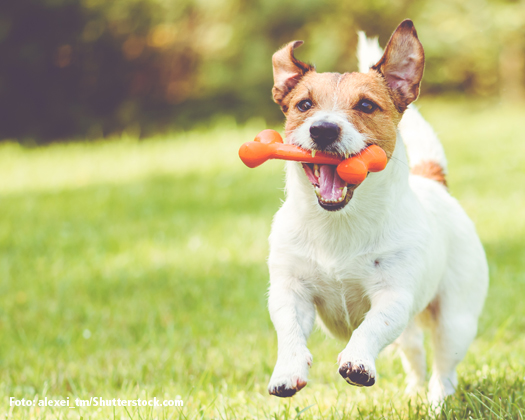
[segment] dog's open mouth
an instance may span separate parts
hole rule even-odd
[[[346,206],[350,200],[357,185],[348,184],[340,178],[336,171],[337,165],[317,164],[302,163],[302,165],[307,176],[314,188],[318,199],[319,205],[324,209],[330,211],[336,211],[341,209]]]

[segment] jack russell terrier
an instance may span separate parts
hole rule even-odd
[[[286,162],[286,199],[273,221],[270,242],[269,268],[270,274],[269,311],[278,336],[278,357],[269,385],[269,394],[288,398],[306,386],[308,371],[313,359],[306,343],[317,315],[323,329],[348,343],[338,357],[339,373],[351,385],[371,387],[376,381],[375,359],[387,345],[396,342],[402,351],[402,362],[407,375],[407,393],[418,391],[425,381],[426,367],[422,327],[430,329],[434,350],[433,371],[429,385],[429,400],[436,405],[455,392],[457,381],[456,366],[464,357],[477,332],[477,325],[488,287],[488,269],[484,251],[473,224],[456,200],[448,194],[445,181],[446,161],[443,149],[431,127],[410,104],[418,97],[424,66],[424,52],[411,19],[405,20],[396,28],[383,53],[375,40],[369,40],[361,33],[358,51],[361,73],[317,73],[314,67],[295,58],[294,51],[302,42],[291,42],[273,55],[273,98],[286,116],[285,133],[287,142],[312,152],[321,151],[347,157],[374,143],[386,152],[389,161],[383,171],[369,174],[363,183],[357,186],[345,183],[332,166]]]

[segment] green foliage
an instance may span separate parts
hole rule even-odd
[[[24,143],[43,142],[55,139],[97,138],[125,131],[144,136],[177,128],[185,128],[215,120],[218,115],[233,114],[238,121],[246,121],[256,115],[275,123],[281,114],[271,100],[270,92],[272,84],[271,55],[279,46],[294,39],[307,41],[298,53],[301,58],[315,63],[320,71],[356,71],[355,51],[358,28],[378,37],[383,45],[401,20],[410,16],[415,22],[427,54],[427,67],[422,93],[453,92],[476,96],[524,97],[525,1],[451,0],[356,1],[274,0],[246,2],[239,0],[113,0],[6,0],[0,3],[0,139],[11,138]]]
[[[0,409],[11,419],[101,418],[164,419],[176,418],[273,419],[522,419],[525,413],[523,349],[525,345],[525,299],[524,198],[520,187],[525,183],[525,148],[519,129],[524,107],[487,106],[478,102],[424,102],[420,109],[440,134],[449,158],[451,190],[474,220],[487,251],[492,283],[477,338],[459,369],[460,385],[457,395],[449,399],[439,417],[429,413],[424,397],[409,400],[403,395],[404,377],[399,357],[386,352],[378,360],[379,381],[371,389],[349,387],[338,375],[335,360],[343,344],[316,331],[308,342],[315,359],[308,386],[291,400],[267,396],[266,388],[276,357],[276,339],[266,308],[268,234],[272,217],[283,197],[282,163],[272,162],[250,171],[237,158],[237,147],[260,130],[262,122],[240,129],[225,120],[218,129],[181,134],[170,140],[157,138],[141,142],[129,137],[120,141],[61,145],[30,149],[11,143],[0,146],[0,178],[11,180],[0,185]],[[37,397],[174,398],[179,394],[186,404],[182,410],[126,410],[8,408],[8,396],[31,398]]]

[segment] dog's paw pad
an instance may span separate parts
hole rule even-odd
[[[272,395],[284,398],[286,397],[290,397],[294,395],[299,391],[306,386],[307,382],[302,380],[297,380],[295,386],[289,387],[285,384],[278,386],[270,387],[268,391],[270,395]]]
[[[346,362],[339,369],[340,374],[349,384],[362,387],[362,386],[369,387],[375,384],[375,372],[368,368],[362,363],[358,363]]]

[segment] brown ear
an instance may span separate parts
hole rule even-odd
[[[410,103],[417,99],[424,68],[424,51],[412,21],[408,19],[402,22],[397,28],[391,37],[380,60],[376,65],[372,67],[383,75],[392,93],[395,105],[400,112],[404,111]]]
[[[294,57],[293,50],[303,44],[303,41],[292,41],[274,54],[272,58],[274,82],[274,85],[272,91],[274,101],[280,105],[289,92],[293,89],[304,75],[307,72],[314,69],[311,65],[301,62]]]

